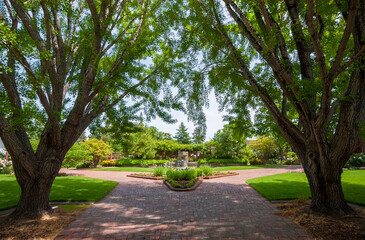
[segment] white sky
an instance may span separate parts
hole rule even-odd
[[[206,122],[207,126],[206,141],[211,140],[214,136],[214,135],[218,130],[222,129],[224,124],[227,124],[227,122],[223,122],[223,116],[226,115],[226,112],[218,112],[218,104],[215,98],[214,92],[212,90],[209,95],[209,108],[203,108],[206,115]],[[187,120],[187,115],[181,112],[172,110],[171,115],[179,121],[174,124],[170,124],[166,123],[158,117],[150,122],[145,122],[149,126],[153,126],[163,132],[169,133],[173,136],[176,134],[178,126],[183,122],[188,129],[191,138],[193,132],[195,128],[193,122]]]

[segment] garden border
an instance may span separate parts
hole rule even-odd
[[[164,180],[163,181],[163,182],[170,190],[175,191],[192,191],[199,187],[202,183],[203,181],[202,179],[198,179],[197,181],[192,187],[188,188],[177,188],[173,187],[170,183]]]

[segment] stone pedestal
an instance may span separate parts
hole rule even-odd
[[[186,151],[179,151],[178,154],[178,160],[176,164],[176,167],[188,167],[188,152]]]

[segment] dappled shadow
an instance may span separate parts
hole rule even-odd
[[[279,238],[295,239],[299,237],[306,237],[305,233],[294,224],[291,220],[275,215],[278,210],[237,177],[227,177],[232,178],[232,182],[221,180],[205,180],[199,188],[191,192],[175,192],[171,191],[159,181],[155,181],[139,179],[122,182],[104,199],[88,210],[65,231],[59,235],[57,239],[90,237],[94,238],[127,238],[139,239],[157,237],[164,239],[188,237],[193,237],[213,239],[219,239],[227,237],[236,239]]]

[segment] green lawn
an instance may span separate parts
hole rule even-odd
[[[267,164],[269,165],[261,165],[243,166],[230,166],[216,167],[212,169],[215,171],[225,171],[236,170],[253,169],[270,168],[285,167],[287,166],[280,165],[270,164],[272,165]]]
[[[112,189],[119,184],[117,182],[84,177],[74,176],[67,176],[63,177],[58,177],[56,178],[52,187],[50,197],[50,201],[90,201],[94,202],[99,200],[112,190]],[[20,187],[16,181],[15,176],[5,175],[0,175],[0,210],[10,208],[16,206],[20,195]]]
[[[96,168],[90,169],[88,170],[99,171],[118,171],[135,172],[153,172],[153,170],[152,168],[134,167],[109,167],[107,168]]]
[[[295,199],[304,195],[306,197],[310,198],[311,196],[309,187],[307,179],[304,173],[284,173],[280,174],[274,175],[247,180],[247,183],[257,190],[259,193],[269,200]],[[365,205],[365,170],[352,170],[350,171],[344,171],[342,175],[342,182],[343,190],[345,197],[348,202]]]
[[[97,168],[89,169],[87,170],[100,171],[117,171],[136,172],[153,172],[153,168],[133,167],[110,167],[106,168]],[[217,167],[212,169],[215,171],[228,171],[235,170],[252,169],[269,168],[284,167],[286,166],[278,165],[259,165],[255,166],[231,166]]]

